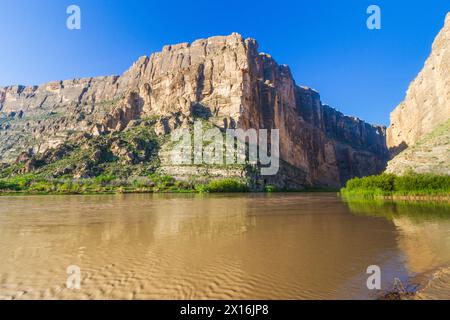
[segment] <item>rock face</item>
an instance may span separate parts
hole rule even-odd
[[[392,159],[388,164],[387,173],[403,174],[410,171],[412,171],[419,173],[431,173],[443,175],[450,175],[450,119],[445,123],[440,125],[430,133],[426,135],[412,146],[408,148]]]
[[[339,186],[352,177],[378,173],[384,170],[388,156],[385,140],[385,127],[371,125],[352,117],[348,117],[321,103],[319,94],[312,89],[297,86],[288,67],[278,65],[272,57],[258,52],[258,45],[254,39],[244,39],[236,33],[229,36],[219,36],[166,47],[149,57],[142,57],[127,71],[121,76],[104,77],[55,82],[36,87],[13,86],[0,89],[0,162],[14,162],[21,153],[43,153],[77,134],[87,133],[97,136],[124,130],[135,120],[150,118],[158,118],[157,132],[161,135],[168,134],[171,130],[189,124],[197,112],[204,112],[213,124],[223,128],[280,129],[280,155],[284,165],[276,179],[278,183],[293,187],[310,186]]]
[[[448,135],[448,127],[444,125],[450,120],[450,12],[446,18],[445,24],[433,44],[431,54],[427,60],[423,69],[409,87],[405,100],[391,113],[391,124],[387,131],[387,143],[395,159],[389,164],[388,172],[403,172],[408,169],[423,172],[442,172],[441,168],[448,173],[444,166],[438,164],[444,161],[448,164],[450,161],[448,136],[436,137],[437,133]],[[437,129],[442,126],[447,129],[443,130]]]

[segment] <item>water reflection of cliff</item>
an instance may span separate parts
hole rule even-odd
[[[424,298],[448,298],[450,294],[450,205],[446,203],[429,203],[366,201],[348,201],[349,207],[354,214],[384,217],[392,222],[398,230],[397,244],[405,256],[407,268],[415,276],[411,279],[421,284],[421,292],[418,296]]]

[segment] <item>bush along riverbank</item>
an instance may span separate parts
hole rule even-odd
[[[90,179],[55,179],[49,180],[36,177],[32,175],[25,175],[4,179],[0,179],[0,195],[41,194],[103,194],[126,193],[224,193],[249,192],[250,190],[246,181],[234,179],[227,179],[213,180],[208,182],[182,181],[178,181],[171,176],[154,174],[147,177],[140,177],[125,179],[119,179],[111,175],[103,175]]]
[[[293,192],[330,192],[337,193],[336,189],[316,188],[306,188],[302,190],[286,189],[280,189],[268,184],[263,188],[255,189],[251,182],[246,179],[229,178],[217,179],[212,179],[208,181],[195,179],[188,181],[177,180],[173,177],[168,175],[155,174],[147,176],[141,177],[118,178],[113,175],[108,174],[104,174],[94,178],[84,179],[47,179],[31,174],[20,175],[8,178],[0,178],[0,196],[11,195],[73,195],[114,194],[139,193],[247,193],[251,192],[266,193]]]
[[[353,199],[357,198],[368,199],[382,199],[405,200],[425,200],[450,201],[450,176],[446,175],[424,174],[419,174],[411,172],[401,176],[390,174],[383,174],[376,176],[372,176],[361,178],[355,178],[348,181],[345,188],[341,189],[340,194],[346,198]]]

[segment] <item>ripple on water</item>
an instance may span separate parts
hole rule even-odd
[[[378,264],[386,274],[395,275],[406,267],[416,272],[433,266],[428,261],[441,262],[448,248],[442,245],[441,236],[435,237],[438,232],[448,236],[450,228],[445,224],[417,224],[408,219],[391,221],[383,218],[351,214],[348,207],[334,195],[277,194],[273,195],[216,196],[168,195],[160,196],[144,195],[84,197],[28,197],[17,199],[0,198],[0,299],[284,299],[371,298],[365,287],[367,266]],[[448,296],[449,270],[445,269],[436,274],[434,279],[418,293],[418,297],[429,298]],[[82,271],[81,290],[70,290],[65,287],[68,265],[78,265]]]

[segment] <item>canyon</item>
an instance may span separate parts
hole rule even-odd
[[[32,87],[16,86],[0,88],[0,160],[2,168],[20,165],[20,172],[30,172],[56,161],[63,161],[73,148],[86,149],[92,139],[106,140],[101,150],[92,149],[91,154],[54,174],[53,179],[60,176],[89,177],[101,174],[103,169],[84,170],[100,162],[120,160],[133,165],[145,164],[148,157],[142,142],[131,142],[136,145],[130,150],[117,135],[135,130],[151,130],[158,137],[165,137],[177,128],[189,127],[197,116],[220,128],[265,129],[279,129],[281,171],[274,177],[255,177],[262,184],[272,184],[285,188],[326,187],[340,187],[350,178],[382,173],[389,158],[385,127],[369,124],[357,118],[348,116],[322,103],[318,91],[297,85],[288,66],[279,64],[268,54],[258,52],[258,43],[253,39],[245,39],[236,32],[228,36],[218,36],[187,43],[165,46],[161,52],[139,58],[123,75],[58,81]],[[168,164],[164,155],[165,147],[164,142],[155,152],[160,160],[156,169],[183,179],[193,175],[207,175],[215,170],[217,176],[248,176],[248,171],[243,169],[178,167]],[[111,154],[106,161],[101,154]]]

